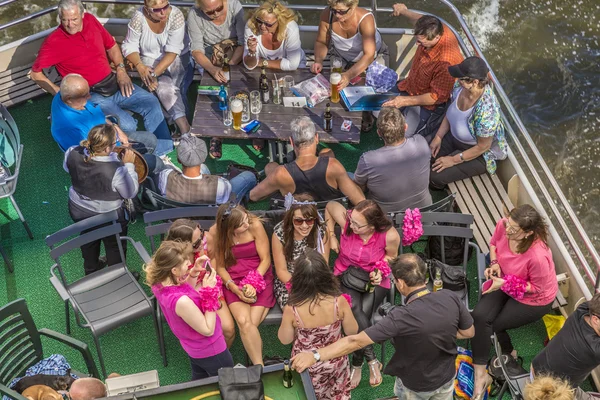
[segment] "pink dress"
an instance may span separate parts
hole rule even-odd
[[[523,300],[516,300],[526,305],[543,306],[552,303],[555,299],[558,288],[555,266],[553,260],[551,250],[542,241],[536,240],[527,251],[521,254],[514,253],[510,248],[504,223],[507,219],[501,219],[497,224],[495,231],[490,241],[490,245],[496,246],[497,259],[504,275],[514,275],[531,283],[531,291],[524,294]]]
[[[354,266],[362,268],[368,271],[375,263],[384,259],[386,255],[386,236],[387,232],[375,232],[365,245],[360,236],[351,232],[347,236],[346,231],[349,225],[349,218],[342,232],[339,245],[340,249],[339,255],[334,264],[334,275],[339,276],[350,266]],[[380,286],[387,289],[391,288],[389,276],[382,280]]]
[[[236,264],[228,268],[227,270],[235,284],[239,286],[239,282],[247,275],[249,271],[256,270],[261,262],[260,257],[256,249],[255,240],[245,243],[232,246],[232,252],[237,262]],[[257,295],[257,301],[249,306],[261,306],[269,308],[273,307],[275,303],[273,284],[273,272],[270,267],[264,276],[266,287],[264,291]],[[240,301],[239,297],[224,286],[223,293],[227,304],[229,304]]]
[[[343,356],[324,362],[319,362],[309,368],[309,371],[316,395],[317,399],[322,400],[345,400],[350,399],[350,376],[349,361],[347,356]],[[309,328],[304,328],[302,321],[295,307],[293,309],[297,325],[296,338],[292,350],[292,357],[301,352],[316,350],[334,343],[342,338],[342,321],[338,319],[338,300],[336,297],[334,308],[334,316],[336,321],[332,324],[321,327]]]

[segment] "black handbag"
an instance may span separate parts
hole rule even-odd
[[[101,81],[91,87],[90,90],[95,93],[97,93],[105,97],[109,97],[113,95],[120,90],[117,79],[117,73],[111,72],[108,76]]]
[[[434,279],[438,270],[440,270],[441,277],[443,284],[443,288],[453,291],[464,291],[467,287],[467,280],[466,273],[462,266],[452,266],[435,259],[429,259],[427,262],[429,269],[431,279]],[[463,297],[467,295],[465,290]]]
[[[263,370],[262,365],[255,365],[250,367],[222,368],[218,370],[219,386],[220,395],[222,400],[264,400],[264,387],[261,378]]]
[[[341,278],[342,284],[346,287],[361,293],[365,293],[368,285],[370,281],[370,274],[365,270],[361,268],[354,266],[349,266],[346,271],[343,272]]]

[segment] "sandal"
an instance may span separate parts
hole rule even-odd
[[[365,111],[362,113],[361,130],[361,131],[366,133],[371,131],[374,125],[375,121],[375,119],[372,113],[372,112]]]
[[[477,394],[473,394],[475,395],[472,397],[472,400],[481,400],[483,399],[488,388],[493,382],[493,378],[488,374],[486,374],[485,383],[485,385],[483,387],[483,391]]]
[[[362,365],[359,367],[352,366],[351,368],[350,379],[350,390],[354,389],[359,386],[361,380],[362,370]]]
[[[265,140],[263,139],[253,139],[252,141],[252,145],[254,149],[258,151],[262,151],[265,145]]]
[[[383,380],[383,379],[381,375],[381,371],[383,367],[382,363],[377,360],[372,360],[374,361],[368,362],[371,376],[372,375],[376,375],[378,372],[379,377],[375,382],[374,384],[371,379],[370,377],[370,386],[374,388],[380,386]]]
[[[220,159],[222,156],[222,140],[216,138],[212,138],[210,142],[210,144],[209,155],[214,159]]]

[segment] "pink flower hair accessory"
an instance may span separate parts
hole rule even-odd
[[[245,278],[241,280],[239,286],[243,287],[245,285],[251,285],[255,289],[257,294],[259,294],[266,289],[266,283],[263,276],[256,270],[253,270],[248,273]]]
[[[422,216],[418,208],[412,209],[406,209],[404,216],[402,229],[403,233],[402,238],[402,245],[407,246],[412,244],[418,240],[423,234],[423,228],[421,220]]]
[[[345,298],[351,308],[352,306],[352,300],[350,295],[345,293],[341,294],[341,297]]]
[[[198,292],[200,296],[199,307],[202,312],[212,312],[217,311],[220,307],[219,295],[220,291],[220,287],[214,286],[216,287],[204,287],[200,288]]]
[[[505,281],[501,288],[501,290],[510,296],[518,300],[523,299],[525,292],[526,294],[527,282],[523,279],[514,275],[507,275],[503,276],[504,281]]]

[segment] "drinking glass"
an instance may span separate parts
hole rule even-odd
[[[295,85],[294,81],[294,78],[290,75],[288,75],[284,77],[284,87],[286,88],[290,88]]]
[[[281,104],[281,89],[278,80],[272,80],[272,84],[273,92],[272,90],[273,102],[275,104]]]
[[[250,104],[249,100],[247,96],[245,96],[239,100],[243,101],[242,102],[243,106],[242,118],[242,122],[246,122],[250,121]]]
[[[224,110],[223,111],[223,122],[225,126],[231,126],[232,124],[232,115],[231,111],[229,107],[228,107]]]
[[[255,90],[250,93],[250,110],[252,114],[258,114],[261,112],[262,108],[262,104],[260,96],[260,92],[256,90]]]
[[[233,124],[233,130],[241,130],[242,117],[243,111],[243,103],[241,99],[236,98],[232,98],[230,102],[230,108],[232,116]]]
[[[333,57],[330,57],[331,65],[331,72],[334,73],[341,73],[342,71],[342,64],[343,66],[342,59],[340,58],[335,56],[331,56]]]
[[[331,89],[331,99],[330,97],[331,102],[335,103],[339,103],[340,99],[340,97],[338,89],[338,85],[341,80],[341,74],[337,73],[333,73],[330,77]]]

